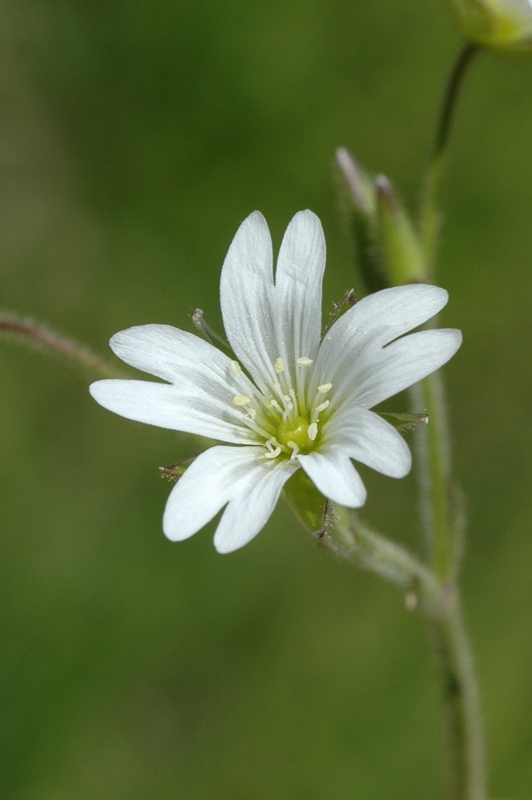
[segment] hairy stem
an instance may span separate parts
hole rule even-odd
[[[453,487],[449,441],[448,416],[441,373],[436,371],[411,389],[413,407],[426,411],[430,424],[416,427],[415,433],[416,449],[418,460],[418,480],[420,492],[420,508],[424,559],[441,579],[446,581],[451,580],[457,575],[459,559],[461,554],[461,520],[456,512],[453,496]]]
[[[439,616],[444,613],[445,593],[437,576],[414,555],[405,548],[373,530],[360,520],[355,512],[346,508],[335,507],[333,514],[335,523],[332,529],[319,541],[340,558],[383,578],[397,587],[411,594],[409,604],[419,609],[426,617]]]
[[[443,693],[446,747],[447,800],[487,800],[483,735],[479,698],[470,647],[463,621],[457,583],[461,550],[462,519],[457,506],[451,471],[448,418],[443,384],[440,373],[433,373],[412,390],[414,406],[427,412],[430,425],[417,427],[416,435],[422,528],[424,536],[424,558],[432,572],[447,589],[451,601],[440,618],[429,618],[429,627],[441,678]],[[444,96],[435,138],[433,158],[426,180],[421,213],[421,237],[428,278],[434,279],[440,218],[439,199],[443,171],[456,107],[465,76],[478,47],[468,42],[461,52],[451,72]]]
[[[440,673],[443,697],[446,752],[447,797],[451,800],[487,800],[483,731],[479,695],[472,657],[458,596],[454,595],[446,613],[441,619],[430,619],[429,624],[430,635]]]
[[[338,557],[387,580],[405,593],[406,608],[416,610],[426,619],[441,682],[444,711],[445,755],[447,794],[448,800],[487,800],[484,758],[484,746],[479,697],[469,642],[464,625],[457,586],[452,582],[445,582],[429,567],[403,547],[369,528],[352,510],[336,507],[334,511],[334,526],[318,541]]]
[[[111,378],[124,377],[124,374],[115,369],[85,346],[33,320],[21,317],[13,312],[0,312],[0,338],[4,338],[61,356],[71,363],[101,377]]]

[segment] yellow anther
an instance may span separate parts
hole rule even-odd
[[[232,374],[236,377],[238,377],[241,375],[242,371],[240,364],[236,361],[232,360],[230,363],[230,370]]]
[[[318,426],[316,422],[314,422],[309,425],[307,433],[308,437],[311,441],[315,441],[317,437],[318,431]]]
[[[313,360],[306,356],[297,359],[297,364],[302,367],[308,367],[313,364]]]
[[[277,457],[281,453],[281,449],[282,448],[278,447],[273,450],[274,451],[269,451],[264,453],[264,457],[269,459],[273,459]]]
[[[330,405],[330,402],[331,401],[327,400],[322,403],[315,408],[317,409],[315,409],[317,413],[321,413],[323,411]]]
[[[276,458],[281,452],[281,447],[279,446],[279,442],[274,438],[276,437],[272,437],[264,443],[268,451],[264,454],[266,458],[271,459]]]
[[[318,392],[322,394],[325,394],[330,391],[332,387],[332,383],[328,383],[318,386]]]
[[[237,406],[244,406],[250,403],[251,403],[251,399],[247,396],[243,395],[236,395],[233,399],[233,403]]]
[[[274,370],[276,374],[281,374],[285,369],[285,365],[283,359],[279,357],[279,358],[276,359],[274,366]]]

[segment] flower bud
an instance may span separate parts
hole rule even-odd
[[[427,280],[425,261],[418,235],[407,212],[399,200],[389,180],[384,176],[372,177],[364,171],[347,150],[340,148],[336,154],[336,161],[348,193],[350,227],[354,234],[359,264],[366,289],[371,292],[390,286]]]
[[[385,288],[389,285],[384,274],[380,251],[378,244],[378,223],[375,182],[372,176],[368,175],[345,148],[339,148],[336,153],[336,161],[347,200],[346,208],[349,230],[353,234],[358,262],[365,287],[370,293]]]
[[[500,52],[519,54],[532,54],[532,0],[451,0],[451,6],[465,35],[474,42]]]
[[[378,176],[375,180],[379,226],[379,242],[386,273],[392,285],[398,285],[414,282],[423,282],[427,280],[425,261],[418,235],[407,212],[397,197],[389,180],[384,176]]]

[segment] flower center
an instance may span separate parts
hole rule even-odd
[[[319,385],[313,400],[309,403],[306,396],[302,372],[307,370],[313,363],[309,357],[299,357],[296,362],[297,373],[293,384],[283,359],[277,358],[272,366],[275,377],[271,385],[272,394],[267,398],[260,393],[240,394],[233,395],[233,404],[243,409],[243,421],[257,436],[265,448],[264,457],[268,459],[286,458],[295,459],[299,453],[306,455],[319,445],[320,435],[320,416],[329,406],[331,402],[324,397],[332,390],[332,383],[324,383]],[[241,369],[237,362],[231,362],[230,371],[235,378],[240,377]]]
[[[312,443],[309,434],[309,422],[303,417],[298,415],[295,419],[291,419],[285,422],[281,422],[278,429],[276,438],[280,445],[284,445],[290,448],[294,449],[294,445],[297,450],[303,453],[307,452]]]

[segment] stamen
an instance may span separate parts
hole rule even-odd
[[[330,391],[332,387],[332,383],[328,383],[318,386],[318,392],[322,394],[325,394]]]
[[[203,314],[203,310],[197,307],[192,314],[192,321],[195,326],[203,337],[212,344],[214,340],[218,341],[223,347],[230,349],[228,342],[219,335],[216,332],[204,319]]]
[[[317,437],[318,431],[318,426],[316,422],[314,422],[309,425],[307,433],[308,438],[312,441],[315,441]]]
[[[244,419],[249,429],[257,434],[261,440],[264,440],[271,436],[273,432],[271,424],[259,413],[253,408],[251,407],[246,410],[249,412],[244,415]]]
[[[274,369],[275,373],[279,375],[285,371],[285,365],[283,359],[279,357],[280,358],[277,358],[274,365]]]
[[[250,403],[251,403],[251,399],[247,396],[243,395],[238,395],[234,396],[233,401],[234,405],[239,406],[244,406]]]
[[[232,374],[236,377],[238,377],[241,375],[242,371],[240,364],[236,361],[232,360],[230,363],[230,370]]]
[[[271,437],[270,439],[265,442],[265,447],[270,451],[264,454],[266,458],[272,459],[277,457],[281,452],[281,448],[275,437]]]
[[[298,413],[298,400],[294,389],[292,387],[290,390],[291,408],[294,409],[296,414]]]
[[[297,444],[292,441],[287,441],[287,446],[291,448],[293,452],[292,453],[290,457],[292,461],[296,458],[299,452],[299,448]]]
[[[291,397],[285,394],[283,398],[285,406],[284,411],[282,411],[282,421],[286,423],[291,416],[294,409],[294,403]]]
[[[321,411],[324,411],[330,404],[330,402],[331,401],[327,400],[322,403],[316,407],[315,412],[316,413],[321,413]]]
[[[274,450],[269,452],[264,453],[264,457],[269,459],[273,459],[277,457],[281,453],[281,449],[282,448],[278,447]]]
[[[308,367],[312,365],[313,362],[314,361],[307,356],[297,358],[297,362],[298,366],[304,367]]]
[[[272,399],[270,404],[278,413],[283,414],[283,410],[278,402],[274,399]]]

